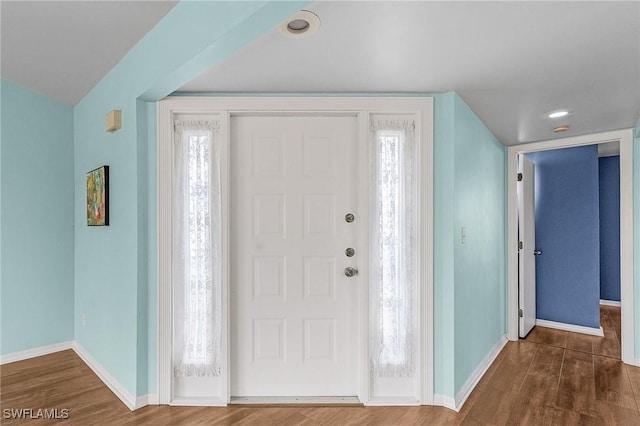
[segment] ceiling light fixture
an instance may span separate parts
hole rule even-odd
[[[279,25],[278,28],[279,32],[283,35],[290,38],[299,38],[306,37],[317,32],[320,26],[320,18],[312,12],[305,10],[301,10],[284,22]]]
[[[569,113],[569,111],[565,110],[559,110],[561,111],[556,111],[549,114],[548,117],[551,118],[559,118],[567,116]]]
[[[291,21],[287,24],[287,28],[290,32],[295,33],[299,33],[304,32],[308,30],[311,24],[307,21],[302,19],[296,19]]]
[[[558,126],[554,128],[553,127],[553,132],[559,133],[560,132],[564,132],[568,130],[569,129],[569,125],[560,125],[562,126]]]

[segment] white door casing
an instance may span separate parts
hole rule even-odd
[[[340,396],[357,396],[357,352],[358,291],[361,284],[357,276],[347,278],[343,272],[346,267],[357,267],[358,259],[367,254],[357,244],[356,224],[345,222],[345,215],[352,212],[358,220],[356,189],[357,165],[355,161],[357,121],[355,116],[338,117],[288,116],[240,116],[231,118],[231,374],[231,397]],[[348,258],[344,251],[349,247],[355,248],[357,255]]]
[[[518,213],[519,241],[523,243],[518,253],[519,259],[519,308],[521,312],[519,320],[519,337],[524,338],[536,324],[536,268],[534,252],[535,248],[535,169],[533,164],[523,153],[519,157],[519,172],[523,178],[518,180]]]
[[[171,353],[171,219],[171,145],[174,116],[181,114],[215,116],[219,119],[224,152],[229,152],[231,140],[230,124],[232,117],[264,115],[299,116],[354,116],[357,122],[357,143],[358,185],[368,181],[370,119],[375,114],[414,115],[416,122],[416,140],[418,148],[418,172],[416,176],[419,194],[418,215],[420,219],[418,235],[419,283],[418,293],[420,320],[418,334],[421,340],[415,356],[419,359],[419,373],[415,385],[416,391],[415,398],[405,399],[392,398],[372,400],[370,394],[371,377],[368,373],[369,363],[368,334],[368,286],[364,285],[357,296],[358,316],[357,336],[353,339],[360,355],[354,355],[358,396],[364,404],[433,404],[433,253],[433,112],[433,99],[424,97],[391,98],[355,97],[338,98],[322,97],[249,98],[245,97],[172,97],[158,102],[158,365],[158,399],[160,404],[195,405],[225,405],[229,403],[232,386],[230,348],[231,323],[229,319],[232,309],[229,296],[229,255],[225,256],[223,263],[222,314],[222,360],[219,392],[218,396],[190,400],[183,398],[177,402],[172,394]],[[228,197],[230,172],[229,155],[222,159],[223,207],[223,251],[229,252],[229,235],[230,203]],[[363,247],[368,247],[367,235],[368,225],[366,220],[356,221],[358,236]],[[368,193],[358,190],[358,212],[368,207]],[[359,258],[360,282],[367,282],[367,267]]]

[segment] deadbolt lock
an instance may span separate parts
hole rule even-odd
[[[347,248],[345,251],[345,255],[348,257],[353,257],[355,254],[355,250],[352,248]]]

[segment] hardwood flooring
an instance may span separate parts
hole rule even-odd
[[[508,343],[470,396],[460,413],[439,407],[407,407],[271,406],[267,407],[233,406],[224,408],[150,406],[130,412],[71,350],[1,366],[0,408],[2,425],[51,424],[78,425],[301,425],[305,426],[318,425],[640,425],[640,369],[620,363],[619,308],[602,307],[601,320],[606,335],[602,338],[537,327],[526,339]],[[68,409],[68,420],[21,420],[5,418],[6,409],[31,409],[34,417],[39,409],[58,409],[59,417]]]

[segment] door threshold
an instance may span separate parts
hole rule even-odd
[[[265,397],[231,397],[229,404],[234,405],[268,406],[289,405],[294,405],[339,406],[363,406],[360,400],[357,396],[331,396],[291,397],[292,396],[279,397],[263,396]]]

